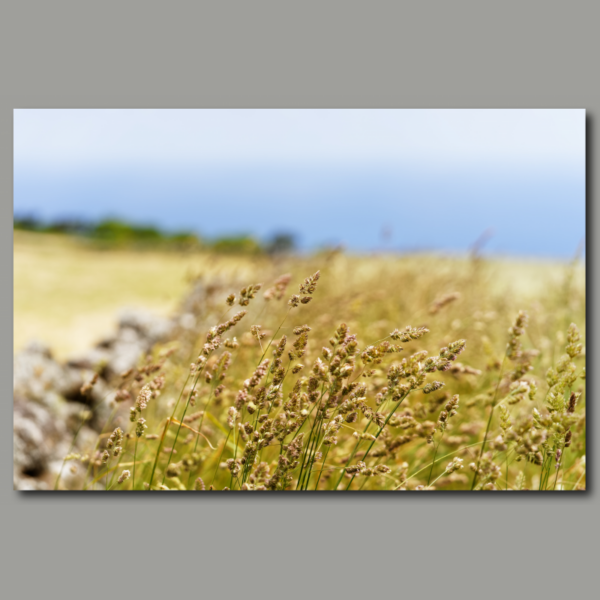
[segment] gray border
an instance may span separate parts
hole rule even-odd
[[[55,0],[51,3],[13,3],[0,17],[2,169],[2,260],[7,280],[12,268],[12,109],[32,107],[585,107],[588,111],[588,225],[598,225],[592,209],[596,196],[592,175],[599,160],[592,147],[592,119],[600,113],[600,83],[595,75],[600,47],[595,26],[600,16],[597,3],[512,2],[494,3],[423,3],[409,9],[395,3],[346,1],[286,4],[260,1],[191,10],[182,3],[135,2],[86,5]],[[562,597],[593,589],[595,544],[599,532],[598,493],[538,496],[534,494],[470,496],[464,494],[259,496],[139,495],[19,494],[11,490],[12,344],[7,334],[2,345],[2,541],[8,598],[30,598],[53,592],[69,597],[96,597],[133,592],[163,596],[168,593],[302,597],[332,594],[365,598],[376,593],[433,597],[435,593],[495,597],[515,593],[520,597]],[[1,291],[3,331],[12,331],[12,295],[7,281]],[[587,258],[590,271],[597,258],[592,236],[588,236]],[[589,444],[590,479],[596,483],[598,466]],[[595,289],[589,287],[589,305],[594,306]],[[596,410],[591,431],[599,431]]]

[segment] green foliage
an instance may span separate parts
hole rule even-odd
[[[90,236],[95,239],[118,244],[137,242],[147,243],[164,241],[165,236],[155,228],[150,226],[138,226],[129,224],[116,220],[105,220],[90,228]]]
[[[296,246],[294,236],[288,233],[279,233],[275,235],[267,245],[266,248],[267,253],[274,255],[277,254],[284,254],[293,252]]]
[[[231,237],[227,237],[219,238],[212,242],[211,246],[214,251],[218,252],[236,254],[259,254],[263,253],[263,249],[259,243],[253,238],[249,236],[235,236]]]
[[[293,251],[294,245],[292,236],[287,234],[276,235],[270,243],[265,246],[249,235],[243,235],[219,237],[209,241],[200,239],[198,235],[190,231],[166,232],[155,226],[135,224],[116,219],[106,219],[93,224],[75,220],[64,219],[46,223],[33,216],[22,216],[14,218],[14,229],[31,232],[61,234],[79,236],[89,240],[103,248],[112,248],[171,249],[184,250],[205,249],[227,254],[253,255]]]
[[[18,230],[43,233],[72,234],[86,234],[90,227],[85,223],[81,221],[73,219],[62,219],[54,221],[50,223],[45,223],[33,216],[25,216],[21,217],[15,217],[14,222],[14,229]]]

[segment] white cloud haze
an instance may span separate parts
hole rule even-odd
[[[174,165],[270,162],[322,164],[345,162],[396,162],[444,165],[501,163],[518,166],[545,165],[583,168],[585,157],[585,111],[581,109],[417,110],[397,109],[273,109],[15,109],[14,114],[14,148],[15,168],[42,167],[65,169],[133,164]]]

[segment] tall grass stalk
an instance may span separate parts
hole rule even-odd
[[[539,489],[561,489],[581,475],[566,477],[567,470],[585,455],[585,412],[584,347],[573,324],[564,335],[564,322],[585,323],[585,299],[574,266],[568,287],[508,294],[499,282],[498,269],[479,256],[476,263],[424,258],[366,259],[335,254],[325,257],[284,259],[287,268],[310,268],[314,275],[300,281],[295,293],[286,291],[290,277],[276,279],[269,261],[247,266],[247,272],[276,282],[259,298],[260,284],[247,286],[234,295],[224,282],[207,291],[192,331],[183,332],[168,361],[148,358],[121,385],[122,397],[135,398],[149,390],[151,403],[148,413],[132,411],[135,433],[134,447],[101,464],[99,456],[105,430],[124,421],[128,400],[116,406],[92,453],[88,453],[84,489],[103,481],[105,489],[112,489],[119,464],[133,464],[131,485],[114,485],[114,489],[241,489],[245,490],[430,489],[522,489],[539,477]],[[222,320],[235,303],[251,308],[212,328],[215,314]],[[531,312],[535,335],[525,335],[527,314]],[[555,347],[565,347],[569,357],[561,357]],[[512,322],[511,337],[506,346],[506,330]],[[433,415],[445,404],[436,424]],[[77,447],[77,432],[69,453]],[[147,425],[148,435],[138,441]],[[222,311],[225,296],[229,309]]]

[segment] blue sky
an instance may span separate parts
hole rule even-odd
[[[585,110],[330,110],[158,110],[22,110],[14,112],[15,214],[33,213],[46,218],[70,217],[97,218],[110,215],[175,228],[189,227],[209,236],[245,232],[265,237],[281,229],[295,233],[305,248],[336,242],[363,252],[381,246],[381,230],[387,226],[393,233],[386,243],[397,249],[465,250],[483,230],[492,227],[496,235],[491,250],[518,254],[563,256],[574,250],[585,231]],[[430,224],[417,235],[409,235],[410,223],[422,222],[425,216]]]

